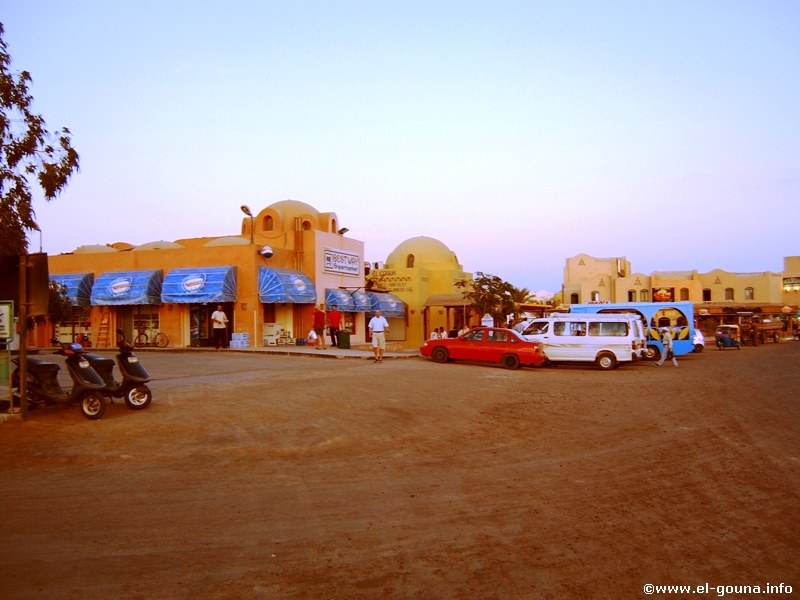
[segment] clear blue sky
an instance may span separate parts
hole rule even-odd
[[[489,272],[528,289],[558,291],[566,258],[582,252],[601,257],[627,256],[636,271],[677,270],[782,271],[784,256],[800,254],[800,3],[794,0],[448,1],[113,1],[4,0],[0,12],[14,69],[31,71],[36,110],[52,130],[66,126],[81,157],[81,169],[58,201],[35,204],[46,253],[67,252],[82,244],[147,241],[239,233],[242,202],[257,210],[282,199],[303,200],[323,212],[335,211],[351,237],[365,241],[367,261],[382,261],[400,242],[420,234],[437,238],[453,250],[466,270]]]

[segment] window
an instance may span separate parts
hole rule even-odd
[[[650,300],[649,295],[649,291],[644,289],[643,288],[640,292],[640,301],[644,302],[648,302]]]
[[[540,322],[534,322],[525,330],[524,334],[529,335],[541,335],[547,333],[549,325],[549,323],[545,321]]]
[[[629,302],[635,302],[636,300],[636,290],[629,290],[627,295],[628,301]]]
[[[409,268],[413,268],[415,263],[415,255],[413,254],[408,254],[407,256],[406,263],[406,267]]]
[[[744,290],[744,299],[747,300],[754,300],[754,288],[752,287],[746,287]]]
[[[586,334],[585,326],[585,322],[574,322],[560,321],[555,323],[554,324],[554,335],[559,336],[582,336]]]
[[[599,291],[592,291],[590,295],[592,303],[593,302],[598,302],[601,300]]]
[[[726,288],[725,291],[725,300],[734,300],[734,289],[732,288]]]
[[[480,342],[483,338],[484,330],[480,329],[477,329],[465,335],[463,339],[469,341],[473,341]]]
[[[624,322],[591,322],[589,325],[589,336],[605,336],[624,337],[628,335],[628,324]]]
[[[710,302],[711,300],[711,290],[707,288],[704,288],[702,294],[702,298],[704,302]]]
[[[488,341],[493,342],[504,342],[508,341],[507,332],[502,330],[488,330]]]
[[[266,231],[273,231],[275,228],[275,223],[274,218],[270,215],[266,215],[263,220],[263,229]]]
[[[580,302],[579,298],[579,294],[573,292],[570,296],[570,303],[573,304],[577,304]]]
[[[683,301],[688,301],[689,299],[689,292],[688,288],[681,288],[680,291],[680,300]]]

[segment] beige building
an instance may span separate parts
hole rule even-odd
[[[645,273],[634,272],[629,261],[625,257],[611,258],[597,258],[582,253],[567,259],[564,271],[563,302],[567,304],[594,302],[612,302],[690,301],[696,304],[698,314],[711,325],[721,316],[739,311],[749,311],[770,315],[796,314],[800,298],[800,257],[784,257],[784,273],[765,272],[747,273],[734,273],[716,269],[707,273],[701,273],[695,270]]]
[[[422,344],[434,328],[443,327],[446,331],[457,330],[470,320],[471,312],[464,299],[465,285],[472,281],[472,275],[466,272],[459,263],[456,254],[443,243],[433,238],[422,236],[408,239],[401,243],[389,254],[384,265],[372,269],[367,279],[371,288],[387,290],[402,300],[408,306],[407,327],[403,334],[403,347],[416,347]],[[401,333],[395,330],[391,335],[396,341]]]

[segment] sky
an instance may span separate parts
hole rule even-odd
[[[783,271],[783,257],[800,255],[800,3],[795,0],[726,0],[328,1],[76,0],[2,0],[0,15],[14,71],[30,71],[35,112],[43,116],[50,132],[68,126],[81,166],[56,201],[34,200],[43,251],[56,255],[86,244],[131,243],[239,234],[244,203],[256,211],[283,199],[302,200],[322,212],[335,212],[350,237],[364,241],[366,261],[383,261],[402,242],[417,235],[436,238],[451,248],[466,271],[490,273],[529,291],[559,291],[567,258],[583,253],[602,258],[626,257],[636,272],[721,269],[733,272]],[[29,236],[32,252],[39,249],[40,235]]]

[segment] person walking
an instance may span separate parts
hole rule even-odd
[[[317,349],[325,349],[325,334],[326,314],[324,310],[324,305],[320,304],[315,309],[313,320],[313,329],[317,335],[316,345]]]
[[[389,324],[385,317],[383,317],[380,309],[376,309],[374,315],[370,320],[368,324],[370,335],[372,339],[372,344],[376,363],[381,363],[386,346],[386,340],[385,335],[389,328]]]
[[[663,349],[659,361],[653,366],[660,367],[668,358],[672,360],[674,367],[678,367],[678,363],[674,355],[673,348],[673,342],[671,333],[669,328],[665,328],[663,331],[661,340],[663,345]]]
[[[217,310],[212,313],[211,318],[215,344],[215,350],[219,350],[227,345],[227,327],[228,319],[221,304],[218,304]]]
[[[328,313],[328,319],[329,331],[331,339],[331,347],[336,348],[339,344],[339,331],[341,324],[342,313],[338,310],[336,305],[333,305],[331,310]]]

